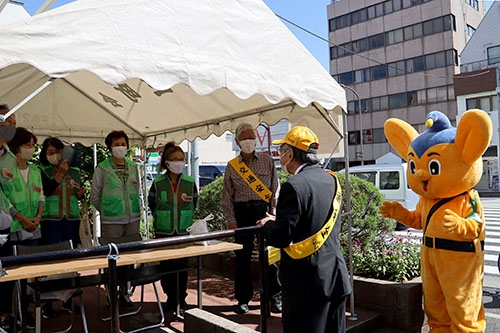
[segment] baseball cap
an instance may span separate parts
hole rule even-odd
[[[296,126],[288,132],[283,140],[274,140],[272,144],[279,145],[285,143],[306,152],[317,152],[317,149],[310,148],[311,144],[315,143],[319,148],[319,141],[316,135],[312,130],[307,127],[301,126]]]

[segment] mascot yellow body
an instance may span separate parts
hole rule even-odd
[[[484,309],[482,303],[482,285],[484,269],[484,244],[485,230],[482,206],[477,192],[472,189],[479,181],[482,173],[482,164],[481,157],[491,141],[492,129],[491,120],[485,112],[478,110],[473,110],[465,112],[456,129],[452,127],[448,118],[442,112],[434,111],[428,114],[426,122],[427,131],[419,135],[412,126],[401,120],[392,118],[386,121],[384,128],[388,141],[408,163],[407,177],[410,188],[421,196],[420,200],[415,211],[409,211],[397,202],[384,202],[380,209],[382,215],[396,220],[412,228],[424,230],[423,243],[421,255],[421,269],[424,297],[424,307],[432,332],[485,332]]]

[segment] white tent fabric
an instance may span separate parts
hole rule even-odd
[[[220,135],[227,130],[234,130],[240,122],[248,122],[256,126],[261,122],[272,124],[286,117],[293,124],[308,125],[319,134],[322,153],[330,153],[339,138],[327,121],[327,109],[343,134],[342,118],[346,105],[345,92],[316,60],[261,0],[216,0],[204,1],[164,0],[80,0],[0,29],[0,102],[15,106],[50,78],[57,79],[22,107],[16,114],[18,125],[32,129],[39,136],[55,135],[69,141],[79,141],[86,144],[98,142],[111,130],[122,129],[128,133],[133,143],[143,143],[190,140],[198,137],[205,138],[213,133]],[[343,156],[343,146],[338,144],[335,156]]]

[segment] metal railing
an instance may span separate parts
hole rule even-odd
[[[121,244],[115,244],[107,246],[101,246],[83,249],[77,249],[53,252],[0,258],[3,268],[7,267],[20,266],[35,263],[39,264],[62,260],[93,257],[98,256],[107,255],[109,274],[110,308],[112,317],[111,322],[111,331],[116,333],[120,332],[120,327],[118,305],[116,263],[118,254],[147,249],[151,249],[174,245],[185,244],[198,241],[218,239],[249,234],[257,234],[258,240],[259,263],[260,267],[260,308],[261,312],[260,317],[260,322],[261,332],[267,332],[268,301],[267,280],[266,272],[268,261],[265,252],[263,229],[261,226],[248,227],[221,231],[217,231],[204,234],[181,236],[150,240]]]
[[[492,59],[487,59],[479,61],[462,64],[460,66],[460,71],[461,73],[465,73],[469,72],[476,71],[488,68],[495,68],[497,63],[500,62],[500,58],[494,58]]]

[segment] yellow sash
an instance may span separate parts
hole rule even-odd
[[[261,199],[268,203],[270,203],[272,197],[272,193],[257,177],[243,161],[239,162],[239,157],[235,157],[237,158],[232,159],[229,163],[238,173],[243,179]]]
[[[317,233],[310,237],[300,242],[294,244],[290,244],[287,248],[284,248],[285,252],[293,259],[301,259],[306,257],[312,254],[320,248],[329,236],[335,225],[340,209],[342,200],[340,184],[335,174],[331,171],[327,170],[335,179],[337,187],[336,193],[333,200],[333,210],[332,214],[327,222]]]

